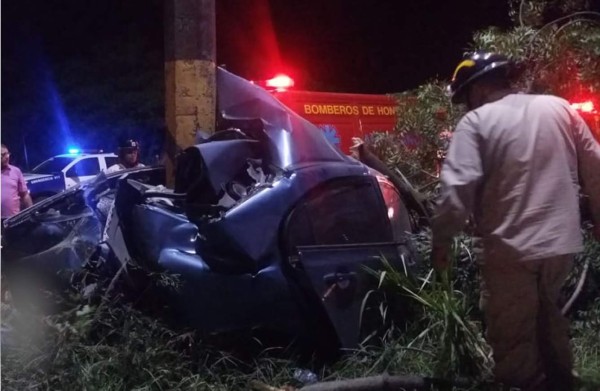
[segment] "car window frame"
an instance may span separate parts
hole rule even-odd
[[[387,208],[376,177],[341,177],[323,183],[306,194],[302,198],[292,209],[286,218],[282,228],[283,238],[283,251],[289,255],[293,254],[296,246],[311,245],[324,245],[320,243],[296,243],[296,239],[290,237],[295,231],[292,226],[292,221],[297,219],[297,216],[303,216],[303,213],[307,213],[312,206],[305,206],[318,199],[328,192],[337,198],[339,189],[345,187],[360,187],[367,186],[373,192],[371,200],[374,201],[373,207],[378,211],[378,215],[372,218],[372,222],[378,224],[377,229],[384,233],[381,237],[381,242],[391,241],[394,240],[394,236],[391,222],[387,215]],[[304,220],[309,221],[311,217],[305,214]],[[368,240],[363,243],[374,243],[377,241],[372,240]],[[357,205],[356,208],[364,208],[366,205]],[[327,245],[337,245],[345,243],[331,243]]]
[[[114,165],[119,163],[119,159],[118,156],[114,156],[106,155],[108,156],[103,156],[103,158],[105,166],[105,170],[109,168]],[[114,162],[113,162],[109,164],[109,159],[114,159]]]
[[[88,157],[83,157],[74,161],[70,166],[65,169],[65,174],[64,174],[66,178],[72,178],[85,177],[94,176],[101,172],[101,165],[98,157],[96,156],[90,156]],[[88,160],[92,160],[93,158],[96,162],[97,168],[97,172],[93,174],[79,175],[75,170],[75,175],[71,176],[69,175],[69,171],[74,170],[77,165],[81,162]]]

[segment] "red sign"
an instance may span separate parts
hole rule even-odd
[[[344,153],[349,153],[349,149],[352,144],[352,137],[362,137],[374,131],[392,131],[396,124],[396,114],[397,104],[393,97],[385,95],[355,94],[302,91],[291,90],[289,91],[277,92],[273,93],[280,101],[304,118],[321,128],[332,143],[337,144]]]

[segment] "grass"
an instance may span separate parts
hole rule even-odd
[[[146,316],[128,305],[112,305],[97,317],[96,309],[84,308],[44,319],[36,332],[26,332],[21,328],[10,333],[11,344],[3,345],[2,364],[2,390],[210,390],[246,390],[251,379],[266,382],[288,382],[292,379],[290,362],[263,355],[249,362],[242,361],[229,353],[218,350],[202,341],[195,340],[193,332],[176,333],[157,320]],[[9,322],[17,328],[32,319],[13,319]]]
[[[577,314],[577,319],[572,322],[572,341],[576,368],[584,384],[596,385],[596,390],[600,388],[600,298],[596,298],[590,308]]]
[[[467,304],[464,295],[459,291],[455,290],[449,279],[445,278],[440,281],[434,281],[430,272],[426,277],[416,281],[402,271],[394,270],[388,263],[384,271],[377,273],[383,286],[405,292],[407,296],[423,307],[421,320],[417,323],[421,329],[417,336],[407,344],[406,348],[414,347],[423,350],[423,340],[436,347],[431,353],[434,364],[434,375],[441,378],[448,378],[458,375],[463,375],[473,377],[488,377],[491,364],[489,356],[489,349],[485,343],[477,326],[470,319],[470,308]]]
[[[471,276],[464,266],[474,261],[470,242],[466,238],[457,242],[457,262],[460,266],[452,279],[453,283],[432,281],[425,272],[421,280],[411,279],[402,272],[389,269],[377,276],[390,292],[401,293],[412,298],[417,316],[406,326],[396,324],[380,335],[366,339],[358,349],[347,352],[339,362],[324,366],[298,361],[285,347],[265,349],[251,357],[242,356],[230,350],[222,350],[209,339],[201,339],[192,331],[172,328],[134,305],[134,301],[125,299],[116,287],[111,295],[100,289],[105,300],[90,300],[73,293],[61,298],[63,311],[50,315],[16,312],[8,305],[2,305],[2,330],[1,385],[4,390],[248,390],[258,383],[278,387],[286,385],[302,386],[294,377],[294,371],[301,366],[313,370],[322,381],[377,375],[383,373],[394,375],[454,376],[461,375],[482,379],[489,377],[489,363],[479,367],[476,361],[484,363],[487,353],[477,321],[479,315],[473,308],[476,293],[469,291]],[[597,246],[588,241],[585,253],[577,259],[579,264],[591,256],[590,283],[572,313],[572,335],[577,370],[583,380],[582,390],[596,390],[600,388],[600,300],[598,296],[597,263],[600,253]],[[417,243],[424,260],[427,256],[427,237]],[[107,281],[99,285],[106,287],[111,283]],[[164,284],[164,276],[156,279]]]

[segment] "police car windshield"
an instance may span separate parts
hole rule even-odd
[[[54,157],[45,161],[39,165],[35,167],[32,171],[32,173],[39,174],[51,174],[59,172],[75,159],[75,157]]]

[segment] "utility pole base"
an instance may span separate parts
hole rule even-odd
[[[166,139],[166,162],[167,186],[174,187],[175,156],[182,150],[195,144],[195,136],[198,129],[212,134],[215,130],[216,116],[216,64],[215,9],[214,0],[165,0],[165,105],[167,130]]]

